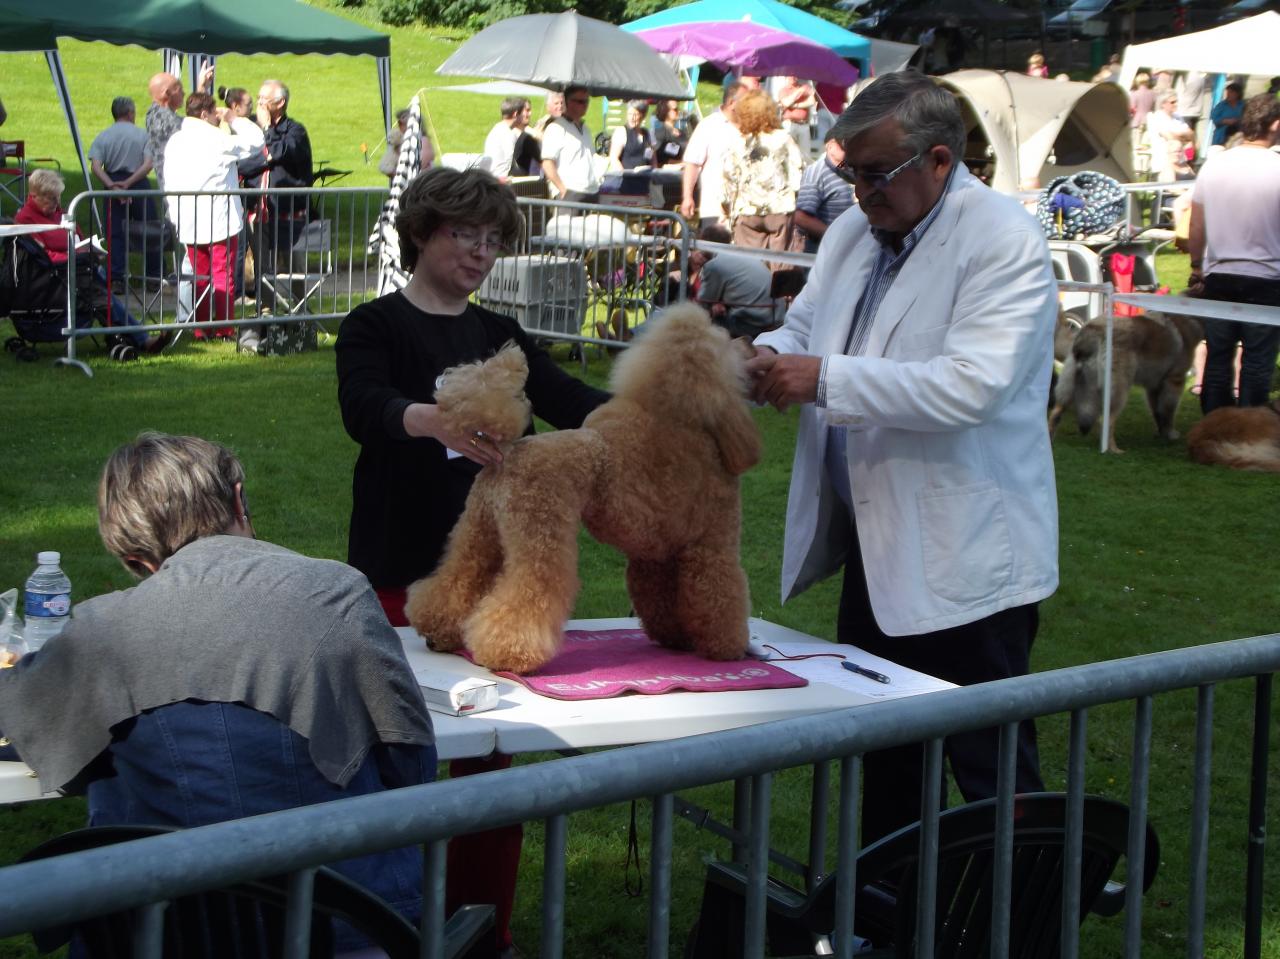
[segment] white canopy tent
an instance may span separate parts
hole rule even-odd
[[[1133,180],[1129,103],[1126,93],[1118,85],[1046,80],[1006,71],[962,70],[937,78],[959,100],[969,134],[965,160],[972,166],[991,162],[990,186],[1006,194],[1041,186],[1054,177],[1084,170],[1097,171],[1124,182]]]
[[[1179,71],[1193,70],[1209,74],[1227,74],[1271,76],[1280,74],[1280,13],[1268,11],[1255,16],[1210,29],[1126,47],[1119,80],[1120,86],[1127,91],[1139,69]]]

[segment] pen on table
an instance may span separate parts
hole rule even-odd
[[[890,684],[890,678],[884,674],[845,660],[841,662],[841,666],[845,669],[858,674],[875,681],[884,684]]]

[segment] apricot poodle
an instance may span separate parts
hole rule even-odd
[[[748,643],[749,594],[739,557],[740,517],[739,476],[760,460],[760,439],[746,401],[745,351],[696,306],[679,303],[650,320],[615,365],[611,379],[612,399],[591,413],[582,427],[518,439],[506,448],[503,462],[480,472],[436,572],[410,587],[406,609],[410,624],[438,650],[468,649],[476,661],[492,669],[525,673],[538,669],[556,654],[579,587],[577,536],[581,522],[598,541],[617,547],[627,556],[627,587],[634,607],[652,641],[721,661],[742,658]],[[442,413],[460,428],[504,436],[518,435],[527,417],[527,403],[512,417],[510,384],[485,392],[475,380],[494,377],[492,367],[519,365],[524,355],[511,345],[488,362],[449,370],[437,398]]]

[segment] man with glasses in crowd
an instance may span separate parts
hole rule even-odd
[[[564,92],[564,114],[549,123],[543,135],[541,154],[542,171],[552,187],[555,197],[574,202],[593,203],[598,201],[601,182],[602,160],[596,156],[591,132],[584,119],[591,100],[589,90],[581,86],[570,86]]]
[[[1025,674],[1037,625],[1037,605],[1057,588],[1057,506],[1051,450],[1044,423],[1057,301],[1049,250],[1035,221],[1015,200],[984,187],[962,164],[965,126],[953,96],[914,71],[876,79],[840,117],[833,132],[847,154],[839,169],[853,182],[860,203],[826,231],[810,278],[780,330],[759,335],[750,368],[755,398],[781,408],[803,404],[789,503],[782,583],[786,599],[845,566],[837,629],[838,640],[897,663],[964,685]],[[868,843],[918,819],[923,785],[921,747],[915,744],[866,755],[862,840]],[[960,791],[968,802],[995,795],[999,732],[989,729],[949,736],[944,744]],[[1024,721],[1016,741],[1016,790],[1041,790],[1034,725]]]
[[[278,80],[268,79],[261,85],[257,101],[257,120],[264,132],[264,145],[260,155],[240,161],[238,171],[245,187],[266,189],[305,188],[313,184],[312,148],[305,127],[287,114],[290,96],[288,87]],[[307,196],[266,194],[260,202],[249,196],[245,201],[257,208],[251,212],[251,248],[258,277],[293,271],[293,246],[305,227],[310,214]],[[242,349],[256,352],[261,334],[257,327],[241,327],[239,344]],[[263,306],[274,307],[274,294],[269,284],[258,280],[258,296]]]

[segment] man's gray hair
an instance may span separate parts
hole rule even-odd
[[[1175,101],[1178,99],[1176,92],[1170,90],[1161,93],[1157,99],[1157,106],[1163,106],[1166,102]]]
[[[126,96],[118,96],[113,99],[111,106],[111,112],[113,120],[118,120],[132,115],[136,115],[136,109],[134,100]]]
[[[858,95],[841,115],[832,129],[833,137],[847,147],[848,141],[888,119],[896,119],[906,135],[906,147],[914,153],[924,153],[934,145],[947,146],[958,164],[963,158],[966,134],[962,113],[955,97],[948,91],[937,85],[933,79],[915,71],[889,73],[877,79]]]
[[[268,79],[263,81],[262,86],[271,86],[275,88],[277,92],[277,96],[284,102],[287,107],[290,97],[290,93],[288,87],[283,82],[273,79]]]

